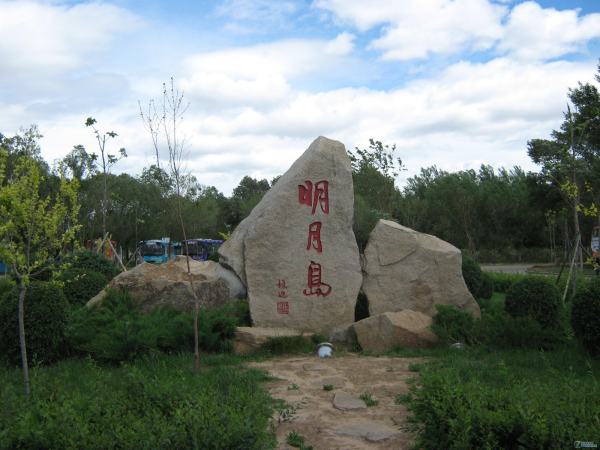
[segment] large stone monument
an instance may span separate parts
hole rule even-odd
[[[353,187],[350,161],[343,144],[320,136],[277,182],[219,250],[222,263],[232,268],[247,287],[251,315],[254,326],[290,328],[303,331],[327,332],[337,326],[353,322],[356,299],[362,280],[359,252],[352,229],[353,209]]]
[[[409,309],[432,316],[436,314],[435,304],[453,305],[477,317],[480,317],[480,308],[467,288],[462,275],[462,258],[460,250],[448,243],[434,236],[418,232],[388,220],[379,220],[369,237],[368,243],[365,249],[363,265],[364,279],[362,288],[368,299],[370,316]]]

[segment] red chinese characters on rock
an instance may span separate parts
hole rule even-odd
[[[286,301],[279,301],[281,302],[277,302],[277,313],[280,314],[286,315],[289,314],[289,303]]]
[[[310,250],[311,248],[315,249],[318,253],[322,253],[322,245],[320,232],[321,232],[322,222],[314,222],[309,225],[308,240],[306,250]]]
[[[298,185],[299,203],[305,205],[312,207],[312,210],[311,214],[314,215],[317,207],[319,205],[324,214],[329,214],[329,182],[325,180],[319,181],[314,184],[308,180],[302,185]]]
[[[321,264],[311,261],[308,270],[307,285],[308,285],[307,289],[304,289],[303,292],[305,296],[311,296],[324,297],[328,296],[331,292],[331,286],[327,284],[322,281],[322,269]]]
[[[278,281],[278,285],[277,296],[280,298],[286,298],[288,297],[287,284],[285,280],[283,279],[279,279]]]

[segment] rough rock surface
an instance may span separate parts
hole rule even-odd
[[[400,434],[399,430],[381,423],[365,420],[362,421],[349,423],[336,429],[335,434],[356,437],[360,437],[372,442],[379,442],[391,438]]]
[[[364,401],[359,398],[355,397],[348,393],[343,391],[340,391],[335,394],[332,402],[334,407],[339,410],[346,411],[351,410],[364,409],[368,408]]]
[[[404,310],[399,312],[390,312],[369,317],[354,324],[354,329],[359,343],[363,350],[379,352],[387,351],[396,347],[409,348],[427,348],[433,346],[437,341],[437,337],[431,330],[432,318],[428,315],[410,310]]]
[[[313,333],[302,333],[298,331],[290,329],[254,327],[238,327],[234,335],[233,344],[234,353],[239,354],[246,354],[251,353],[257,350],[271,338],[283,337],[302,336],[310,337]]]
[[[174,260],[159,265],[148,263],[143,263],[130,270],[121,273],[111,280],[107,288],[117,289],[126,289],[131,295],[135,302],[139,304],[143,312],[148,312],[159,307],[168,306],[184,311],[193,311],[194,300],[187,272],[186,257],[179,256]],[[234,274],[223,268],[217,263],[210,261],[201,262],[190,259],[190,267],[194,282],[194,286],[202,308],[219,307],[235,297],[243,286]],[[86,306],[93,306],[102,302],[106,295],[105,289],[88,302]]]
[[[251,213],[234,231],[232,235],[219,249],[222,263],[232,268],[247,286],[251,316],[255,327],[282,327],[326,333],[336,326],[354,321],[354,308],[362,278],[358,248],[352,229],[353,209],[353,187],[350,161],[342,143],[319,136],[269,191]]]
[[[380,220],[369,237],[363,260],[363,270],[364,276],[362,288],[368,298],[370,315],[374,315],[408,309],[432,316],[436,313],[435,304],[453,305],[479,318],[480,308],[467,288],[462,275],[462,258],[460,250],[437,237],[421,233],[387,220]]]

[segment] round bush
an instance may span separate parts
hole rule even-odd
[[[483,299],[491,299],[494,289],[494,282],[490,275],[486,273],[482,273],[481,283],[477,292],[476,298]]]
[[[470,257],[463,254],[462,263],[462,271],[463,277],[468,288],[472,295],[477,298],[482,282],[483,274],[479,265],[475,260]]]
[[[102,290],[106,286],[107,281],[104,275],[98,272],[92,270],[80,269],[69,269],[62,273],[59,278],[63,283],[63,291],[68,302],[73,305],[83,305]]]
[[[540,277],[530,277],[521,280],[513,284],[506,294],[505,307],[506,312],[513,317],[530,317],[535,319],[541,326],[556,329],[561,328],[562,307],[559,290],[549,281]]]
[[[571,323],[576,337],[590,354],[600,357],[600,280],[595,280],[588,285],[578,291],[574,297],[571,316]]]
[[[66,256],[63,260],[64,263],[70,264],[71,268],[78,269],[83,269],[89,271],[94,271],[103,274],[107,282],[117,275],[119,271],[116,265],[102,255],[88,250],[78,250]]]
[[[62,291],[55,283],[41,282],[32,282],[27,289],[24,304],[24,317],[27,351],[29,361],[45,363],[58,360],[65,350],[65,343],[66,311],[68,304]],[[18,291],[16,287],[0,296],[0,357],[4,357],[9,362],[17,364],[20,362],[20,354],[18,328]]]

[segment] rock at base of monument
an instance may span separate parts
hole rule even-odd
[[[477,317],[481,317],[479,306],[467,288],[462,275],[462,256],[460,250],[448,243],[434,236],[418,232],[388,220],[379,220],[369,237],[363,260],[363,283],[362,288],[368,299],[371,315],[408,309],[422,312],[433,317],[436,313],[435,305],[440,304],[454,306]]]
[[[353,327],[354,323],[349,324],[336,327],[329,332],[329,342],[333,343],[338,347],[351,348],[356,341],[356,335]]]
[[[143,263],[130,270],[121,273],[111,280],[106,289],[125,290],[129,293],[142,312],[146,313],[161,307],[170,307],[180,311],[190,312],[194,309],[194,296],[191,288],[190,277],[187,272],[186,256],[179,256],[174,260],[158,265],[147,263]],[[201,308],[213,308],[222,306],[244,292],[244,287],[235,274],[231,272],[212,261],[205,261],[201,262],[190,259],[190,270],[196,294]],[[87,303],[88,307],[100,305],[106,296],[105,289]]]
[[[285,337],[295,337],[300,336],[309,338],[314,334],[285,328],[246,327],[238,327],[234,335],[233,344],[233,349],[235,354],[241,355],[253,353],[260,349],[269,339]]]
[[[432,318],[425,314],[410,310],[404,310],[399,312],[389,312],[370,317],[357,322],[353,326],[359,343],[363,350],[377,352],[383,352],[398,348],[409,348],[413,349],[430,348],[437,344],[438,338],[431,330]]]

